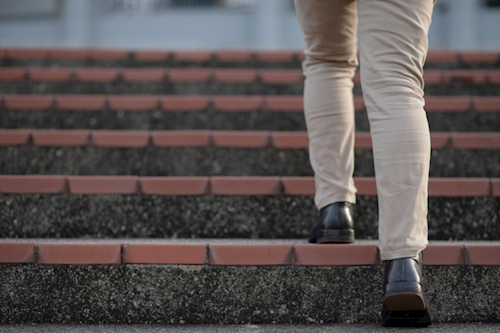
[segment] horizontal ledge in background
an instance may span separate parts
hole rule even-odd
[[[60,59],[83,60],[87,59],[98,60],[124,60],[130,57],[132,59],[139,62],[155,62],[171,60],[183,62],[204,62],[215,60],[222,62],[244,62],[251,61],[280,62],[301,61],[305,59],[304,53],[301,51],[288,49],[275,51],[229,50],[211,51],[207,50],[187,51],[170,51],[158,49],[133,51],[121,49],[59,48],[3,48],[0,52],[2,58],[17,60],[28,60],[32,59],[45,60],[51,59],[54,60]],[[460,52],[449,50],[430,50],[427,55],[426,63],[452,62],[479,63],[495,63],[500,61],[500,53],[492,51],[468,51]]]
[[[56,193],[81,194],[142,194],[146,194],[169,195],[280,195],[315,195],[314,177],[256,177],[250,176],[230,177],[148,177],[126,176],[84,176],[0,175],[0,193],[21,194]],[[499,185],[500,178],[429,178],[429,197],[483,197],[500,196]],[[375,196],[377,192],[375,177],[354,177],[358,195]]]
[[[357,265],[370,266],[383,265],[376,242],[363,244],[324,244],[264,243],[255,244],[193,243],[142,243],[134,242],[122,244],[118,242],[81,243],[77,242],[67,243],[61,242],[53,243],[49,241],[39,243],[31,242],[2,241],[0,245],[0,264],[84,265],[156,264],[194,265],[243,266],[289,265],[300,266],[353,266]],[[429,244],[423,253],[423,264],[438,266],[500,266],[500,245],[496,243],[490,244]]]
[[[108,105],[111,110],[137,111],[152,110],[160,107],[166,111],[200,111],[209,108],[214,111],[229,112],[247,112],[255,110],[274,112],[303,112],[303,97],[299,95],[277,95],[273,96],[251,95],[218,95],[214,96],[204,95],[55,95],[33,94],[5,94],[0,97],[3,101],[6,109],[17,110],[45,110],[54,108],[61,110],[98,110]],[[427,96],[425,110],[429,112],[500,112],[500,97],[490,96]],[[353,99],[356,112],[365,109],[363,98],[356,95]]]
[[[120,147],[124,148],[145,147],[151,142],[153,146],[164,147],[209,147],[212,143],[215,147],[236,148],[262,148],[273,147],[279,149],[307,149],[309,145],[308,134],[304,131],[287,132],[283,131],[237,131],[183,130],[148,131],[132,130],[52,130],[30,129],[0,129],[0,146],[26,145],[31,142],[36,146],[80,146],[93,145],[105,147]],[[500,148],[500,133],[492,132],[471,132],[467,133],[445,132],[432,132],[431,137],[431,148],[436,149],[448,148],[457,149],[479,149],[492,150]],[[371,134],[367,132],[356,132],[355,137],[355,149],[372,149],[372,144]]]
[[[212,68],[174,68],[168,69],[155,67],[151,68],[135,67],[120,68],[96,67],[83,67],[79,68],[65,67],[54,68],[50,67],[5,67],[0,69],[0,82],[30,81],[43,82],[82,82],[107,83],[117,81],[122,81],[132,83],[156,83],[161,82],[184,83],[201,83],[211,81],[221,83],[248,84],[261,82],[265,84],[278,85],[284,85],[302,83],[304,79],[302,70],[298,69]],[[427,85],[449,84],[472,85],[490,84],[495,85],[500,84],[500,70],[490,69],[483,70],[467,69],[461,69],[441,70],[432,69],[424,71],[424,80]],[[357,70],[353,79],[355,84],[360,84],[360,74]]]

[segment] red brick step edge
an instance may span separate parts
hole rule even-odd
[[[117,111],[139,111],[152,110],[175,111],[194,111],[209,110],[225,112],[249,112],[255,110],[271,112],[303,112],[303,97],[292,95],[287,96],[237,95],[226,96],[222,95],[211,96],[207,95],[56,95],[34,94],[2,94],[0,98],[0,103],[3,109],[14,110],[32,110],[36,111],[49,110],[72,111],[95,111],[106,109]],[[426,112],[500,112],[500,97],[494,96],[426,96],[425,100],[426,104],[425,108]],[[353,98],[355,111],[365,110],[364,100],[360,95]]]
[[[330,244],[326,245],[308,244],[172,244],[150,243],[70,243],[0,242],[0,264],[74,265],[116,265],[139,264],[211,265],[224,266],[251,266],[274,265],[301,266],[350,266],[354,265],[377,266],[382,265],[377,245],[373,244]],[[468,266],[472,265],[491,266],[500,266],[500,244],[430,244],[424,251],[424,265]]]
[[[32,129],[0,129],[0,146],[8,146],[25,145],[67,147],[84,146],[118,147],[127,148],[155,146],[160,147],[205,147],[248,148],[306,149],[310,146],[307,132],[296,131],[292,132],[278,131],[225,131],[191,130],[141,131],[119,130],[54,130]],[[449,148],[454,149],[486,149],[491,150],[500,149],[500,133],[494,132],[471,132],[467,133],[441,132],[432,132],[431,137],[431,145],[433,149]],[[357,132],[355,139],[355,149],[372,149],[371,135],[367,132]]]
[[[228,177],[148,177],[126,176],[73,176],[51,175],[0,175],[0,194],[52,194],[57,193],[95,195],[106,194],[169,195],[315,195],[314,177]],[[429,196],[438,197],[500,197],[500,178],[429,178]],[[354,179],[359,195],[373,196],[377,194],[375,178],[371,177],[355,177]]]
[[[222,50],[214,52],[206,50],[182,51],[150,50],[132,51],[121,49],[53,49],[31,48],[12,48],[10,49],[0,49],[0,59],[25,60],[35,59],[40,60],[118,60],[133,59],[140,62],[160,62],[170,60],[182,62],[206,62],[214,60],[224,62],[246,62],[251,61],[274,62],[282,62],[301,61],[305,59],[304,53],[300,51],[287,50],[267,51],[233,50]],[[500,61],[500,52],[487,52],[483,51],[477,52],[472,51],[468,52],[459,52],[447,50],[432,50],[428,52],[426,63],[447,62],[480,63],[496,63]]]
[[[184,83],[200,83],[212,81],[222,83],[234,83],[247,84],[259,82],[277,85],[303,83],[304,77],[300,69],[249,69],[227,68],[223,69],[213,68],[175,68],[171,69],[155,68],[108,68],[84,67],[80,68],[60,67],[54,69],[49,67],[5,67],[0,69],[0,82],[30,81],[39,82],[81,82],[108,83],[116,81],[133,82],[145,82],[156,83],[161,82]],[[459,84],[464,85],[471,84],[476,85],[489,84],[496,85],[500,84],[500,70],[425,70],[423,76],[426,85],[451,84]],[[357,71],[353,79],[355,84],[360,84],[360,75]]]

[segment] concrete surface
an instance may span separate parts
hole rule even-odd
[[[284,149],[262,148],[253,149],[196,147],[174,148],[154,147],[138,148],[72,147],[43,147],[27,146],[0,146],[0,174],[79,175],[125,175],[150,176],[313,176],[307,149]],[[441,149],[432,151],[430,177],[500,177],[500,150],[474,150]],[[373,154],[371,149],[357,149],[355,153],[354,177],[374,177]]]
[[[56,324],[32,324],[10,325],[0,325],[0,332],[9,333],[82,333],[107,333],[111,332],[122,333],[183,333],[187,332],[194,333],[281,333],[285,332],[290,333],[325,333],[329,332],[334,333],[385,333],[389,332],[408,333],[492,333],[500,331],[500,324],[472,323],[467,324],[434,324],[427,328],[384,328],[377,324],[341,324],[319,325],[78,325]]]
[[[77,195],[55,194],[0,194],[0,238],[264,238],[305,238],[316,221],[318,213],[311,196],[166,196],[144,195]],[[477,197],[463,198],[431,197],[429,201],[429,240],[497,240],[500,233],[500,198]],[[377,239],[377,198],[370,196],[359,196],[354,209],[355,232],[358,239]]]
[[[382,294],[383,268],[366,266],[295,267],[289,266],[219,266],[153,265],[99,266],[1,265],[0,270],[0,323],[17,323],[160,324],[318,324],[337,323],[375,323],[379,321]],[[431,315],[435,322],[500,322],[500,267],[463,266],[425,266],[424,273],[427,282],[426,295]]]
[[[197,112],[176,112],[155,110],[151,111],[113,111],[109,110],[93,111],[59,111],[55,110],[43,111],[3,110],[0,122],[1,128],[66,129],[85,129],[172,130],[202,129],[219,130],[253,130],[286,131],[305,131],[306,127],[303,112],[269,112],[263,111],[235,112],[219,112],[206,110]],[[456,131],[461,132],[483,132],[500,131],[500,112],[482,113],[471,111],[469,112],[448,113],[431,112],[427,114],[431,131],[436,132]],[[366,132],[370,129],[366,112],[355,112],[356,130]]]

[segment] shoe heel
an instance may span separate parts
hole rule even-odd
[[[423,310],[407,311],[390,311],[384,302],[381,314],[381,322],[382,326],[387,327],[426,327],[431,325],[432,321],[431,317],[427,309]]]
[[[323,243],[321,244],[330,243],[354,243],[354,229],[322,229],[320,234],[317,238],[317,243]]]
[[[411,282],[391,282],[386,287],[386,292],[384,296],[384,303],[389,311],[420,311],[426,309],[422,288],[419,283]]]

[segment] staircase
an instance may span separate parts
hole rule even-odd
[[[92,323],[252,324],[377,323],[381,307],[383,270],[377,247],[377,201],[369,126],[357,74],[355,78],[356,140],[355,182],[358,189],[358,202],[354,209],[356,243],[351,245],[318,245],[305,242],[309,229],[316,223],[317,212],[313,202],[314,183],[307,153],[308,142],[302,104],[303,77],[299,67],[304,55],[296,52],[249,52],[245,51],[191,52],[97,50],[0,49],[0,323]],[[500,63],[499,53],[430,51],[425,68],[426,106],[431,131],[432,151],[429,187],[429,247],[423,252],[429,308],[435,322],[500,322]]]

